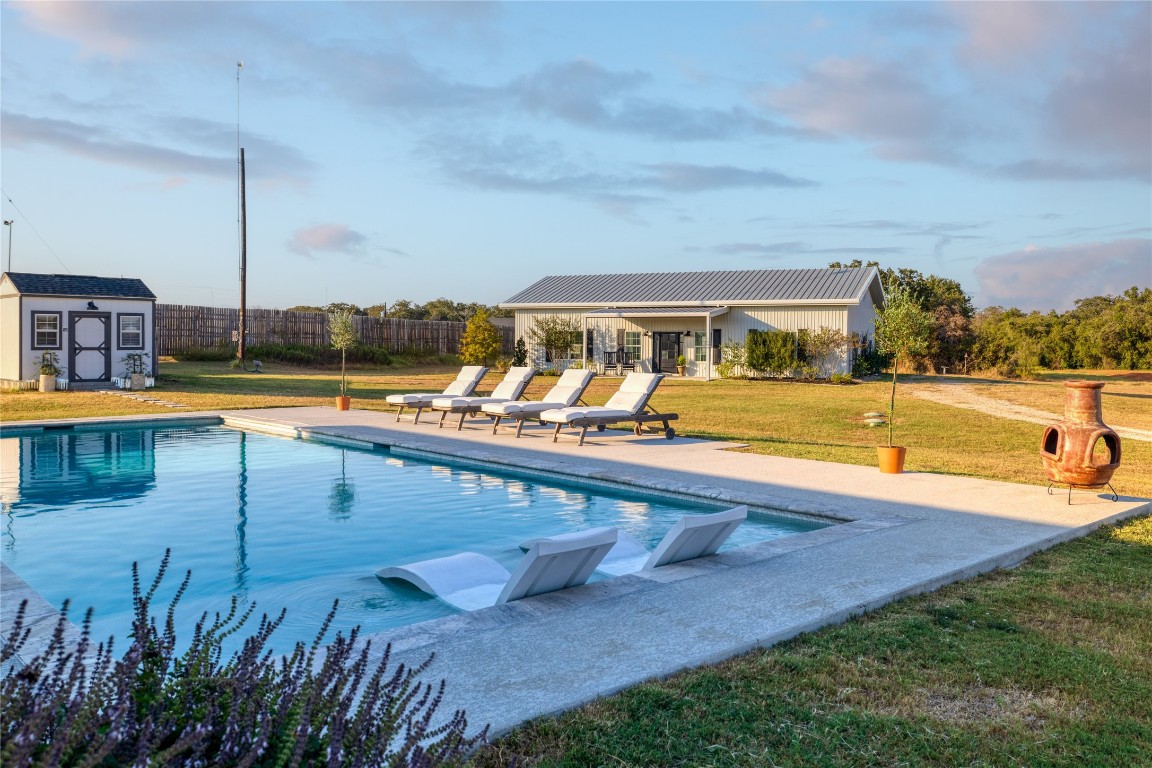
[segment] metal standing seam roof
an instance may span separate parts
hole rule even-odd
[[[55,296],[156,299],[155,295],[141,280],[134,278],[110,278],[81,275],[64,275],[5,272],[19,293],[26,295]]]
[[[792,304],[805,303],[828,304],[857,304],[874,281],[880,280],[874,267],[840,269],[797,269],[575,275],[548,275],[502,303],[504,308],[558,306],[655,306],[725,304]]]

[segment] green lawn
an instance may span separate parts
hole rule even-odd
[[[643,685],[560,716],[531,723],[482,751],[472,762],[478,768],[508,765],[583,768],[595,766],[1043,766],[1149,766],[1152,760],[1152,518],[1145,517],[1034,556],[1014,570],[998,572],[900,602],[858,619],[761,651]]]
[[[522,766],[866,766],[919,765],[1152,766],[1152,518],[1146,517],[1035,556],[1020,567],[942,589],[786,644],[632,689],[562,716],[527,725],[475,757],[476,767],[503,765],[514,756]],[[759,453],[870,465],[887,432],[864,426],[863,412],[886,409],[887,382],[875,381],[850,386],[750,381],[701,382],[670,379],[656,392],[654,406],[680,413],[679,433],[738,442]],[[913,388],[940,384],[942,378],[902,380],[897,400],[896,443],[909,446],[908,470],[960,474],[1039,484],[1044,482],[1038,454],[1043,427],[915,399]],[[316,372],[269,364],[263,374],[237,373],[222,363],[162,363],[156,395],[200,409],[329,405],[338,388],[338,372]],[[110,395],[70,392],[49,394],[4,392],[0,404],[3,420],[172,412]],[[353,408],[380,409],[389,393],[442,388],[453,376],[455,365],[434,368],[354,370],[352,377]],[[1104,419],[1113,425],[1149,429],[1152,376],[1106,376]],[[1062,411],[1062,373],[1026,384],[974,382],[981,394],[1057,412]],[[1114,485],[1125,494],[1152,498],[1152,444],[1126,439]],[[619,380],[596,379],[586,400],[604,403]],[[528,394],[538,398],[555,380],[538,376]]]

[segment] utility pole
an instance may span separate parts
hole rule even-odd
[[[244,148],[240,148],[240,202],[241,206],[240,227],[240,299],[238,323],[239,327],[238,350],[238,357],[241,363],[245,363],[246,307],[246,210],[245,187],[245,171]]]
[[[7,272],[11,272],[12,262],[12,229],[14,224],[14,220],[4,220],[3,222],[4,226],[8,227],[8,253]]]

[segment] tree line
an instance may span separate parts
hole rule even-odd
[[[482,309],[490,317],[513,317],[512,311],[475,302],[463,303],[440,297],[421,304],[403,298],[391,303],[381,303],[362,308],[355,304],[343,302],[334,302],[325,306],[299,305],[287,308],[291,311],[327,313],[348,313],[352,315],[382,318],[466,322]]]
[[[958,281],[905,268],[880,268],[879,263],[856,260],[849,263],[831,262],[829,268],[878,267],[886,292],[896,287],[906,290],[915,302],[932,317],[932,332],[927,350],[912,363],[921,370],[992,374],[1012,378],[1029,377],[1040,369],[1152,369],[1152,288],[1131,287],[1118,296],[1098,296],[1076,300],[1074,310],[1046,313],[994,306],[977,310]]]

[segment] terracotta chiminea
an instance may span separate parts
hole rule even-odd
[[[1065,381],[1065,417],[1061,422],[1047,427],[1042,440],[1040,456],[1051,483],[1068,484],[1070,494],[1072,487],[1098,487],[1109,486],[1110,480],[1121,460],[1121,447],[1119,435],[1101,421],[1101,391],[1104,383],[1083,381]],[[1107,453],[1101,451],[1097,456],[1097,445],[1102,441]]]

